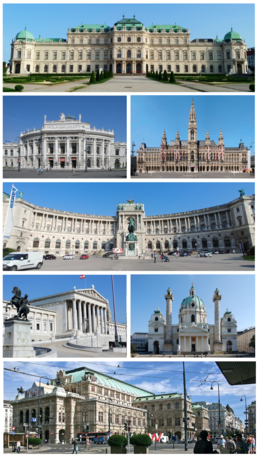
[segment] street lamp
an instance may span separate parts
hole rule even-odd
[[[244,395],[241,395],[241,397],[240,401],[243,401],[243,396],[245,399],[245,407],[246,423],[246,435],[248,432],[248,415],[247,402],[246,395],[242,394]]]
[[[40,405],[41,389],[41,380],[42,378],[46,379],[50,379],[48,377],[44,376],[39,376],[39,390],[38,407],[38,437],[40,438],[41,425],[40,421],[41,421],[40,409]]]
[[[211,382],[211,386],[210,389],[213,390],[213,383],[216,383],[218,386],[218,419],[219,431],[220,429],[221,423],[220,406],[220,396],[219,383],[216,381],[210,381]]]

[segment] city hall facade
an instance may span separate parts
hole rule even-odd
[[[20,197],[15,200],[13,226],[9,239],[4,239],[4,247],[9,247],[19,251],[40,251],[61,256],[67,253],[80,254],[86,252],[92,253],[102,250],[110,250],[114,248],[123,248],[127,237],[130,218],[135,222],[135,235],[138,242],[139,254],[154,251],[158,252],[172,250],[189,251],[207,249],[211,250],[224,249],[245,250],[255,245],[255,195],[248,196],[244,195],[244,190],[240,190],[240,197],[228,203],[201,209],[161,215],[146,216],[144,203],[136,203],[132,200],[117,205],[115,216],[103,216],[74,213],[41,207],[26,201]],[[6,217],[9,206],[10,196],[4,192],[3,199],[3,224],[5,225]]]
[[[212,74],[223,73],[246,74],[248,69],[247,56],[247,46],[240,34],[232,30],[226,33],[223,39],[217,38],[196,38],[191,40],[189,29],[176,25],[157,25],[153,24],[147,27],[134,17],[128,18],[122,18],[111,27],[104,24],[83,24],[68,29],[67,38],[36,38],[26,29],[18,33],[12,42],[11,49],[10,67],[12,74],[62,73],[88,73],[99,70],[110,70],[115,74],[141,73],[148,71],[162,71],[192,74],[203,73]]]
[[[85,122],[81,120],[81,114],[77,120],[74,116],[66,116],[61,112],[59,120],[49,121],[45,114],[42,128],[20,133],[20,143],[13,143],[5,142],[3,145],[3,167],[18,167],[19,161],[21,168],[32,169],[38,168],[60,170],[77,169],[81,170],[90,169],[94,169],[99,170],[104,169],[125,167],[127,163],[127,150],[126,143],[115,142],[115,135],[113,130],[106,131],[92,126],[89,122]]]
[[[162,171],[166,172],[170,171],[179,172],[242,172],[251,168],[250,151],[241,141],[238,147],[225,147],[223,135],[221,129],[219,136],[217,145],[214,140],[211,140],[207,129],[205,140],[197,140],[197,118],[196,116],[194,102],[192,101],[189,117],[188,128],[188,140],[180,140],[179,131],[177,130],[175,140],[167,141],[165,129],[163,133],[160,147],[149,147],[143,142],[137,151],[136,169],[138,173]]]

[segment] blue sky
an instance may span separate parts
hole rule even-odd
[[[136,361],[132,362],[117,361],[109,362],[105,362],[99,361],[95,363],[86,361],[75,362],[52,362],[47,361],[41,362],[32,362],[8,361],[4,362],[4,368],[19,368],[19,371],[27,372],[36,375],[45,375],[51,378],[56,377],[56,373],[62,368],[66,370],[73,369],[84,366],[140,387],[150,392],[158,394],[162,392],[168,393],[173,392],[183,393],[182,372],[182,362],[140,362]],[[209,381],[217,380],[220,385],[220,401],[225,406],[228,404],[234,409],[235,415],[244,421],[244,400],[240,402],[241,394],[246,394],[248,405],[256,399],[256,385],[230,386],[225,379],[217,366],[214,362],[208,362],[200,361],[198,362],[185,362],[187,394],[191,396],[192,402],[203,401],[217,403],[217,384],[213,385],[214,390],[210,390],[210,384],[203,384],[201,387],[201,381],[206,379]],[[33,383],[37,378],[7,371],[4,371],[4,399],[14,399],[17,394],[17,388],[22,386],[25,390],[30,388]],[[116,367],[120,364],[120,368]]]
[[[61,293],[69,290],[73,290],[74,286],[78,289],[85,288],[85,279],[86,281],[86,288],[89,288],[93,285],[98,292],[105,298],[108,299],[112,315],[114,318],[113,307],[112,285],[111,275],[84,275],[86,276],[84,280],[80,280],[80,275],[40,275],[34,276],[30,275],[22,276],[17,275],[13,276],[3,275],[3,299],[9,301],[13,296],[12,291],[14,286],[16,285],[22,290],[22,296],[29,294],[29,301],[50,294]],[[115,296],[117,321],[120,323],[126,323],[126,275],[114,275]]]
[[[94,215],[115,216],[117,204],[124,202],[130,198],[136,202],[144,204],[145,214],[148,216],[162,214],[196,210],[210,206],[218,205],[227,203],[238,198],[239,194],[238,190],[245,188],[246,195],[254,194],[254,183],[249,182],[245,183],[241,182],[237,183],[129,183],[64,183],[17,183],[13,183],[19,191],[24,192],[23,199],[33,204],[53,209]],[[4,182],[3,186],[3,190],[9,194],[11,190],[11,183]]]
[[[14,141],[16,137],[20,136],[20,132],[34,129],[39,129],[43,126],[45,114],[47,117],[47,121],[58,120],[61,112],[67,115],[73,115],[77,120],[80,113],[83,122],[90,122],[91,128],[96,127],[97,129],[114,130],[115,136],[115,141],[126,142],[126,97],[124,96],[58,96],[24,96],[23,98],[19,97],[4,97],[3,110],[3,140]]]
[[[238,147],[241,138],[248,148],[255,139],[255,133],[254,129],[255,121],[255,100],[254,96],[221,96],[197,96],[193,97],[197,119],[197,140],[205,140],[207,128],[211,139],[218,143],[219,132],[222,131],[226,147]],[[188,140],[188,126],[190,109],[192,100],[192,96],[131,96],[131,141],[135,141],[137,150],[143,141],[150,147],[159,147],[161,142],[163,131],[165,129],[168,143],[175,138],[177,129],[179,129],[180,140]],[[254,143],[250,153],[254,155],[255,147]],[[235,116],[236,113],[240,113],[239,117]]]
[[[158,308],[166,318],[166,303],[164,295],[169,287],[172,289],[174,299],[173,304],[172,323],[177,325],[179,309],[184,298],[189,297],[189,291],[193,282],[197,294],[204,302],[207,313],[207,319],[209,324],[214,324],[214,304],[212,300],[215,289],[218,288],[222,296],[221,305],[221,318],[227,309],[233,313],[237,322],[238,330],[242,330],[248,327],[255,325],[255,275],[176,275],[131,275],[131,334],[135,332],[148,332],[148,323],[154,311]],[[242,282],[243,288],[239,288]]]
[[[53,4],[16,4],[4,4],[3,59],[8,62],[10,58],[10,44],[17,34],[26,27],[36,38],[40,35],[44,38],[66,38],[68,29],[82,24],[106,24],[112,27],[114,23],[122,19],[123,15],[129,18],[134,16],[147,27],[153,24],[177,24],[182,27],[190,29],[191,39],[200,38],[213,38],[217,36],[222,39],[231,28],[242,36],[248,47],[253,47],[255,42],[254,19],[254,4],[156,4],[110,4]]]

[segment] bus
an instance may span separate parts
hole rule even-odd
[[[113,433],[106,431],[105,432],[101,431],[102,432],[81,432],[77,433],[76,439],[77,443],[81,441],[85,443],[87,438],[94,443],[106,443],[109,437],[109,436],[113,435]]]

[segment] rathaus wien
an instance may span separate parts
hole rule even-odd
[[[161,25],[153,24],[147,27],[134,17],[129,19],[124,17],[111,27],[104,24],[82,24],[68,29],[67,38],[36,38],[26,29],[18,33],[12,42],[10,65],[12,73],[20,74],[35,73],[88,73],[94,71],[110,70],[118,74],[140,73],[148,71],[168,72],[194,74],[201,73],[213,74],[222,73],[244,74],[248,71],[247,54],[247,47],[240,34],[232,30],[226,33],[223,39],[217,38],[196,38],[191,40],[189,29],[176,25]]]
[[[10,237],[4,240],[4,247],[9,247],[18,251],[40,251],[46,254],[50,253],[61,256],[67,253],[79,254],[84,252],[93,253],[102,250],[110,250],[115,247],[124,249],[129,236],[128,231],[130,221],[134,224],[135,230],[133,244],[135,249],[132,254],[134,256],[154,251],[163,252],[170,250],[187,251],[207,249],[211,250],[215,249],[246,250],[250,247],[255,245],[255,195],[246,196],[244,190],[240,190],[240,197],[230,202],[212,207],[195,210],[187,210],[177,213],[172,213],[170,208],[168,214],[148,216],[145,213],[145,206],[141,203],[136,203],[132,200],[117,205],[116,216],[102,216],[70,212],[41,207],[26,201],[19,196],[15,201],[13,225]],[[10,196],[4,193],[3,202],[3,225],[5,222],[10,200]],[[84,198],[82,202],[84,208]],[[131,256],[131,250],[128,255]]]
[[[25,132],[21,132],[19,143],[9,143],[5,142],[3,145],[3,165],[6,167],[17,167],[19,161],[22,168],[33,169],[40,167],[50,169],[97,169],[118,168],[126,166],[127,157],[126,154],[126,143],[114,142],[115,135],[113,130],[104,131],[106,130],[92,127],[90,123],[81,120],[81,114],[77,120],[74,116],[66,116],[61,112],[59,120],[49,121],[44,115],[44,125],[40,128]]]
[[[161,146],[156,148],[148,146],[143,142],[137,151],[137,169],[138,173],[159,171],[192,172],[242,172],[250,169],[250,151],[241,141],[238,147],[225,147],[223,135],[221,129],[219,134],[218,143],[211,139],[207,129],[205,140],[197,140],[197,120],[193,101],[192,101],[189,118],[188,127],[188,140],[181,140],[177,129],[175,140],[167,141],[166,133],[164,130],[161,141]]]

